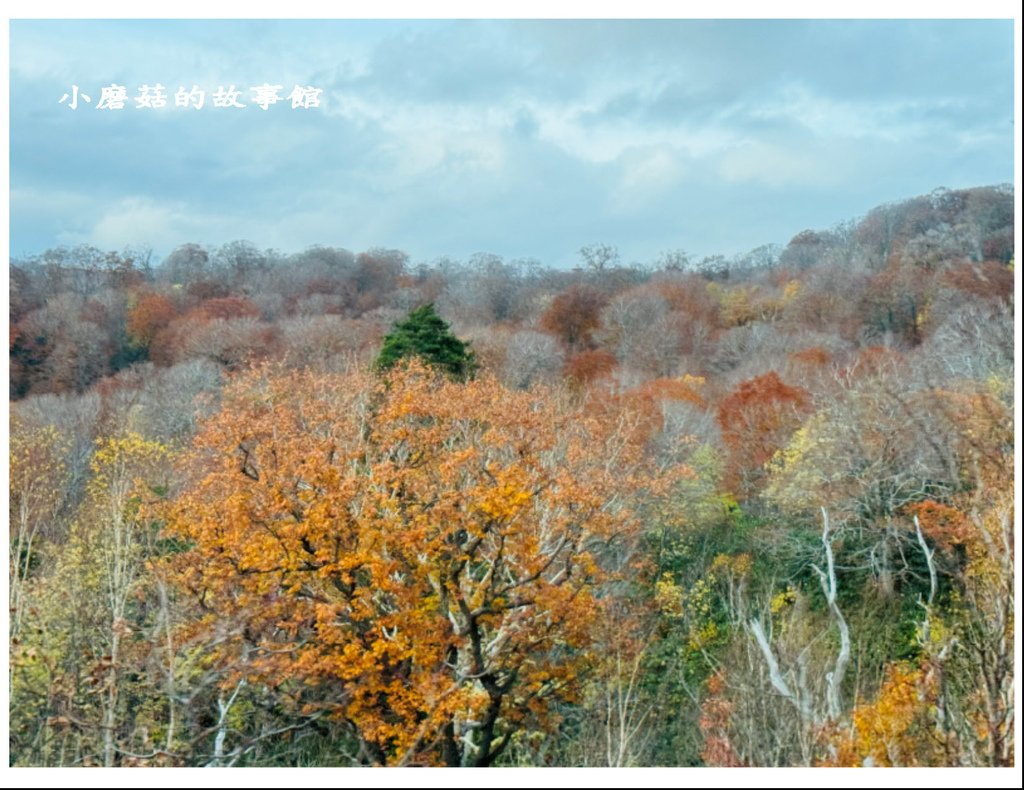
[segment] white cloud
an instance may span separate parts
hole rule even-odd
[[[62,243],[89,243],[101,249],[118,249],[128,246],[140,245],[161,249],[169,249],[186,241],[200,238],[213,219],[206,213],[200,214],[193,212],[183,203],[161,203],[149,198],[132,196],[120,200],[102,212],[91,228],[84,232],[62,233]]]
[[[609,198],[609,209],[618,214],[629,214],[641,212],[652,202],[679,185],[686,170],[680,156],[667,146],[626,149],[618,161],[620,171],[615,190]]]
[[[772,188],[795,187],[818,187],[841,183],[845,176],[846,167],[840,156],[830,155],[820,149],[808,147],[793,149],[772,143],[756,141],[746,141],[722,155],[718,168],[721,177],[732,183],[755,182]]]
[[[899,142],[935,133],[934,124],[919,120],[922,113],[935,110],[943,111],[957,108],[961,103],[953,99],[937,98],[926,100],[885,100],[857,101],[825,96],[800,83],[791,83],[784,88],[749,108],[747,114],[751,119],[782,120],[803,128],[820,137],[839,138],[853,138]]]

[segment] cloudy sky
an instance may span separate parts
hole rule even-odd
[[[109,250],[144,244],[161,256],[185,241],[215,245],[239,238],[289,253],[317,243],[359,250],[380,246],[404,249],[416,262],[486,252],[569,267],[583,244],[615,244],[626,261],[647,261],[670,249],[730,255],[862,214],[875,205],[933,190],[1013,181],[1013,21],[224,21],[149,21],[12,21],[10,38],[11,252],[16,256],[83,242]],[[302,110],[285,101],[261,110],[252,103],[250,87],[265,83],[322,88],[321,106]],[[133,100],[142,85],[157,82],[172,96],[164,109],[137,109]],[[123,110],[96,110],[102,86],[125,85],[130,99]],[[173,92],[195,85],[206,91],[206,105],[199,111],[174,107]],[[234,84],[245,109],[212,107],[213,92]],[[78,110],[59,100],[79,87]]]

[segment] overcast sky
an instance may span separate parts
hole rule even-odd
[[[376,246],[404,249],[416,262],[488,252],[560,266],[574,265],[580,246],[598,242],[616,245],[626,261],[650,261],[666,249],[730,255],[859,216],[877,204],[931,191],[1013,181],[1013,21],[910,21],[537,21],[244,22],[240,21],[12,21],[11,26],[11,251],[14,256],[85,242],[106,250],[145,244],[160,257],[185,241],[214,246],[237,238],[290,253],[317,243],[361,250]],[[285,101],[261,110],[252,103],[249,88],[263,83],[323,88],[321,106],[302,110]],[[171,95],[166,109],[135,109],[140,86],[157,83]],[[126,85],[130,101],[122,111],[96,110],[103,85]],[[195,84],[206,91],[206,105],[199,111],[174,107],[173,92]],[[234,83],[245,109],[213,108],[212,93]],[[93,100],[69,109],[73,84]]]

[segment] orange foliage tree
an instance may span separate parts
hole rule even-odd
[[[241,377],[226,391],[221,412],[206,422],[186,463],[193,480],[164,513],[168,534],[192,547],[172,559],[179,581],[197,596],[205,614],[202,626],[218,636],[226,688],[243,680],[273,689],[296,716],[325,717],[348,725],[361,763],[490,765],[524,727],[548,728],[556,722],[552,702],[574,698],[598,615],[630,559],[641,497],[664,494],[673,476],[650,467],[631,421],[604,422],[548,391],[512,392],[489,377],[465,383],[450,382],[412,362],[379,380],[362,373],[284,375],[264,365]]]
[[[592,346],[592,335],[600,325],[600,313],[605,301],[601,293],[587,285],[573,285],[564,292],[555,297],[547,311],[542,315],[540,321],[542,328],[560,338],[571,350],[584,350]]]
[[[167,297],[160,294],[150,293],[141,297],[129,311],[126,320],[126,331],[131,342],[141,348],[148,348],[156,334],[170,323],[178,313],[173,304]]]
[[[941,755],[928,709],[934,708],[936,692],[934,678],[920,669],[897,663],[887,667],[887,675],[876,700],[858,705],[852,712],[849,728],[843,728],[833,740],[833,754],[822,764],[842,766],[913,766],[941,764]]]
[[[727,475],[738,494],[745,497],[752,494],[765,475],[765,466],[799,426],[803,417],[811,410],[810,395],[804,388],[787,386],[774,371],[740,383],[739,387],[723,399],[718,408],[717,419],[729,456]]]
[[[609,352],[601,349],[595,349],[581,352],[572,357],[565,365],[565,376],[571,382],[578,385],[585,385],[595,381],[609,377],[616,366],[615,356]]]
[[[720,767],[740,767],[744,765],[732,744],[729,734],[729,722],[734,704],[723,695],[727,684],[721,674],[711,675],[708,681],[708,694],[701,706],[701,713],[699,724],[703,739],[703,743],[700,755],[705,765]]]

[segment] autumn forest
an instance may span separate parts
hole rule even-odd
[[[316,247],[288,255],[240,241],[213,248],[184,243],[157,263],[145,249],[57,248],[10,262],[10,760],[24,766],[1008,766],[1014,760],[1014,193],[1005,185],[932,192],[732,258],[667,251],[654,261],[628,262],[608,243],[584,246],[573,271],[488,254],[418,263],[399,250]]]

